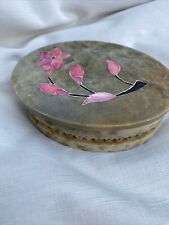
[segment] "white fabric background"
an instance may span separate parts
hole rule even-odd
[[[168,49],[169,37],[169,0],[148,1],[144,0],[122,0],[118,1],[112,0],[89,0],[85,1],[71,0],[34,0],[8,0],[0,2],[0,137],[0,225],[169,225],[169,148],[168,144],[169,136],[169,116],[165,117],[158,133],[147,143],[129,151],[114,153],[95,153],[82,151],[63,146],[49,139],[39,132],[29,121],[22,110],[10,86],[11,72],[20,58],[31,51],[42,46],[52,43],[70,40],[98,40],[119,43],[141,50],[158,59],[167,66],[169,66],[169,53]]]

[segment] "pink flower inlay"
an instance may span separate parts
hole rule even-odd
[[[72,79],[79,85],[83,84],[82,83],[83,78],[84,74],[84,70],[81,65],[77,64],[73,64],[75,65],[72,65],[69,71],[69,74]]]
[[[120,65],[115,62],[111,60],[106,60],[107,67],[109,72],[113,75],[116,76],[114,75],[118,75],[118,73],[119,73],[121,69]]]
[[[54,95],[67,96],[68,96],[69,93],[65,90],[60,87],[60,86],[56,84],[46,83],[40,83],[37,85],[40,90],[45,93]]]
[[[115,99],[116,97],[117,96],[111,93],[103,92],[95,92],[97,93],[92,94],[84,100],[84,101],[82,105],[85,105],[90,103],[99,102],[109,101]]]
[[[70,93],[62,88],[53,82],[51,75],[52,70],[56,69],[57,70],[61,68],[63,66],[64,60],[70,57],[70,54],[63,52],[58,48],[53,48],[52,50],[48,51],[41,51],[40,54],[40,59],[37,65],[43,69],[50,83],[40,83],[37,85],[40,90],[45,93],[53,95],[66,96],[76,97],[80,97],[84,98],[82,105],[86,105],[91,103],[102,102],[113,100],[117,97],[125,95],[136,91],[143,87],[148,83],[143,81],[137,80],[133,83],[125,80],[123,79],[118,75],[121,70],[121,66],[113,60],[109,59],[106,60],[107,69],[111,75],[116,76],[114,77],[126,84],[130,85],[130,88],[127,89],[118,93],[114,94],[106,92],[96,92],[91,89],[90,89],[83,84],[83,79],[85,72],[83,68],[80,64],[74,64],[70,66],[69,73],[70,77],[82,88],[89,93],[85,94],[73,93]]]
[[[70,56],[71,55],[65,52],[63,52],[58,48],[54,48],[50,51],[41,51],[40,54],[40,60],[37,65],[42,68],[47,76],[51,76],[50,75],[53,69],[60,69],[63,65],[63,60],[69,58]]]

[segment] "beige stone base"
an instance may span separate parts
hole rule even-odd
[[[36,127],[48,137],[58,142],[71,147],[74,148],[91,151],[97,151],[104,152],[115,151],[126,150],[134,147],[145,142],[153,136],[153,135],[158,129],[160,125],[160,120],[153,123],[140,128],[129,129],[124,132],[124,131],[120,132],[123,134],[120,136],[114,136],[106,138],[99,138],[86,136],[81,133],[77,135],[69,132],[68,133],[66,129],[60,129],[57,127],[53,125],[48,124],[45,120],[36,116],[29,112],[28,115],[31,120]]]

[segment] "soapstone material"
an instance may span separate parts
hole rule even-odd
[[[95,41],[73,41],[53,44],[42,48],[32,52],[20,60],[13,71],[12,82],[13,89],[25,108],[29,117],[35,125],[47,136],[59,142],[69,146],[86,150],[97,151],[107,151],[124,150],[145,142],[156,132],[164,115],[169,111],[169,70],[159,62],[151,57],[143,53],[127,47],[115,44]],[[42,69],[37,66],[39,56],[41,51],[48,51],[56,47],[71,55],[68,59],[64,60],[64,65],[61,69],[53,71],[51,76],[53,81],[72,93],[89,94],[74,82],[69,75],[69,70],[72,65],[77,63],[83,66],[85,73],[83,80],[84,85],[97,92],[108,92],[114,94],[126,90],[130,86],[111,76],[108,72],[105,61],[111,59],[117,62],[121,65],[120,77],[132,83],[138,80],[148,83],[144,87],[130,94],[118,97],[112,101],[104,102],[98,102],[82,106],[83,97],[59,96],[46,94],[40,91],[37,85],[48,81]]]

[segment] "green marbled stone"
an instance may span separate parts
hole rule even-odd
[[[147,55],[136,50],[119,45],[104,42],[86,41],[75,41],[73,42],[66,42],[54,44],[37,50],[29,54],[20,60],[13,72],[12,83],[14,91],[28,111],[46,120],[50,125],[54,125],[70,129],[72,131],[83,134],[83,131],[89,133],[94,132],[94,136],[102,137],[102,131],[114,133],[119,130],[143,126],[158,120],[169,110],[169,72],[167,68],[159,62]],[[80,88],[69,76],[68,72],[71,65],[75,63],[81,64],[85,68],[84,85],[96,91],[101,91],[110,92],[115,94],[130,87],[110,75],[107,69],[105,59],[112,59],[121,65],[120,77],[128,81],[133,82],[138,79],[148,83],[145,87],[131,94],[117,98],[113,101],[97,103],[82,106],[83,98],[77,98],[61,96],[54,96],[43,93],[37,88],[37,84],[43,82],[48,82],[41,68],[36,66],[39,59],[39,54],[41,50],[50,50],[55,47],[59,47],[62,51],[72,54],[70,58],[64,61],[64,67],[59,70],[53,70],[52,79],[63,88],[70,92],[77,93],[86,94],[87,92]]]

